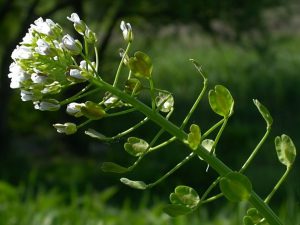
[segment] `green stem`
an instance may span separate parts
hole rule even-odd
[[[122,115],[130,113],[136,111],[136,109],[134,108],[129,108],[131,109],[124,110],[119,112],[107,114],[106,117],[113,117]]]
[[[95,57],[96,64],[95,68],[96,72],[98,72],[99,64],[99,58],[98,51],[96,45],[94,45]]]
[[[117,70],[113,84],[113,87],[116,87],[117,83],[118,83],[121,70],[121,69],[123,65],[124,60],[127,55],[128,52],[130,48],[131,42],[128,42],[128,44],[124,53],[124,55],[123,55]]]
[[[219,199],[219,198],[224,196],[223,193],[220,193],[207,199],[202,201],[201,204],[205,204],[213,201]]]
[[[291,165],[289,168],[288,166],[285,172],[278,182],[277,183],[271,192],[264,201],[267,205],[275,193],[284,181],[289,173],[291,169]]]
[[[214,125],[202,135],[202,138],[203,140],[211,133],[218,127],[222,124],[223,124],[224,120],[224,118],[218,122]]]
[[[161,115],[147,106],[143,103],[138,100],[107,83],[99,79],[95,78],[90,80],[96,85],[104,90],[112,93],[117,96],[124,101],[130,104],[135,108],[142,113],[159,126],[185,144],[187,138],[187,134],[177,126],[171,122],[167,120]],[[248,201],[264,216],[271,225],[282,225],[282,224],[277,216],[267,204],[253,191]],[[220,160],[216,157],[208,152],[203,146],[199,145],[195,152],[199,156],[203,159],[221,176],[223,176],[233,171]]]
[[[110,140],[115,140],[120,138],[121,137],[126,135],[135,130],[141,126],[148,121],[149,121],[149,118],[145,117],[147,118],[145,118],[138,123],[126,130],[110,138],[107,139]]]
[[[61,106],[67,104],[76,100],[80,98],[81,94],[82,94],[92,86],[92,84],[90,84],[88,85],[80,91],[74,95],[66,99],[65,100],[60,102],[60,104]],[[91,90],[93,91],[92,93],[96,90],[100,90],[100,88],[96,88],[98,89]],[[89,93],[88,91],[87,93]]]
[[[149,80],[150,88],[151,102],[152,110],[155,110],[155,98],[154,87],[154,83],[152,77],[150,77]]]
[[[191,153],[183,160],[174,167],[164,175],[161,177],[156,181],[147,185],[147,188],[151,188],[156,185],[163,181],[165,179],[172,174],[178,169],[186,163],[192,158],[196,155],[193,151],[192,153]]]
[[[173,137],[169,139],[168,140],[163,142],[160,144],[150,148],[149,151],[150,153],[150,151],[154,151],[159,149],[171,143],[176,140],[176,137]]]
[[[203,87],[200,93],[195,102],[188,113],[181,125],[180,128],[183,129],[184,129],[184,128],[188,122],[191,116],[195,110],[203,96],[206,90],[207,86],[207,80],[204,76]]]
[[[200,202],[203,202],[207,196],[212,190],[219,182],[221,178],[220,175],[208,188],[202,196],[200,200]]]
[[[94,120],[89,119],[79,125],[77,126],[77,130],[78,129],[84,126],[93,121]]]
[[[239,172],[241,173],[245,173],[244,172],[248,167],[256,155],[258,151],[261,147],[265,141],[269,134],[271,130],[270,127],[268,127],[263,137],[253,151],[247,160],[242,167]]]
[[[216,147],[223,132],[227,124],[228,119],[229,118],[225,117],[222,125],[214,141],[214,143],[212,147],[212,151],[210,152],[211,154],[215,153],[215,147]]]

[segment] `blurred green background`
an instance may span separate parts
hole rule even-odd
[[[21,102],[18,91],[9,89],[8,69],[11,62],[10,55],[33,21],[39,17],[50,18],[64,27],[69,33],[73,34],[72,25],[65,17],[76,11],[84,21],[97,32],[100,57],[100,70],[105,80],[112,81],[119,61],[118,50],[125,47],[119,27],[121,19],[131,23],[135,36],[132,51],[141,50],[151,56],[154,66],[154,80],[158,87],[173,91],[175,99],[175,112],[171,120],[177,124],[183,119],[202,87],[202,82],[189,59],[194,58],[201,64],[208,77],[210,89],[217,84],[223,84],[230,90],[235,100],[235,111],[220,141],[218,156],[237,171],[265,132],[265,125],[251,100],[257,98],[268,107],[274,119],[274,124],[270,137],[246,173],[252,179],[255,190],[263,197],[267,195],[284,171],[284,167],[278,162],[273,142],[275,136],[287,133],[294,141],[296,146],[300,146],[299,128],[300,124],[300,3],[295,0],[253,0],[239,1],[235,0],[214,1],[204,0],[192,1],[168,0],[164,1],[152,0],[51,0],[0,0],[0,135],[0,225],[89,224],[93,225],[120,224],[240,224],[246,205],[235,206],[219,200],[206,208],[202,208],[191,216],[173,219],[162,213],[162,206],[168,202],[168,196],[178,184],[192,185],[201,194],[217,175],[211,170],[205,172],[206,165],[196,160],[186,165],[157,187],[145,192],[130,189],[120,184],[118,175],[104,173],[99,169],[103,161],[112,161],[129,166],[134,160],[123,151],[123,139],[119,142],[110,144],[98,142],[86,136],[81,132],[67,137],[57,134],[51,124],[66,121],[65,112],[42,112],[34,110],[31,102]],[[143,160],[136,170],[128,175],[129,178],[151,182],[157,179],[188,154],[182,145],[175,143]],[[299,158],[295,166],[288,179],[273,199],[271,205],[287,225],[300,225],[300,203]],[[126,118],[100,121],[93,125],[104,134],[111,135],[125,129],[141,117],[136,114]],[[206,97],[190,121],[199,124],[202,130],[206,130],[220,119],[210,110]],[[146,129],[138,130],[138,135],[146,139],[152,137],[157,128],[148,124]]]

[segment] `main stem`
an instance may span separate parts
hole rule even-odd
[[[161,115],[155,111],[154,111],[146,105],[135,98],[129,95],[107,83],[99,79],[94,78],[92,81],[94,84],[115,95],[124,101],[130,104],[135,108],[142,113],[159,126],[182,142],[184,142],[187,138],[187,134],[177,126],[171,122],[167,120]],[[248,200],[266,219],[271,225],[283,225],[277,216],[267,204],[253,191],[252,192],[250,197]],[[209,153],[206,149],[199,145],[199,147],[195,150],[196,154],[203,158],[221,177],[233,171],[220,160],[216,157]]]

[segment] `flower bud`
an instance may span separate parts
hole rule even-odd
[[[110,94],[112,93],[107,92],[103,99],[104,103],[105,106],[111,108],[119,107],[123,107],[124,105],[124,104],[117,96]]]
[[[86,24],[79,18],[78,14],[74,13],[72,13],[70,17],[67,17],[68,20],[74,23],[74,25],[73,23],[75,29],[79,34],[84,35],[84,34],[86,30]]]
[[[123,21],[121,21],[120,28],[122,31],[124,39],[127,42],[132,42],[133,40],[133,34],[132,29],[130,23],[126,23]]]
[[[100,105],[90,101],[86,101],[88,102],[85,102],[84,106],[81,107],[81,111],[83,115],[90,119],[95,120],[103,118],[106,114],[106,113]]]
[[[87,80],[87,78],[86,78],[81,75],[82,73],[82,72],[79,67],[73,66],[72,65],[66,73],[67,77],[67,78],[69,81],[74,82],[83,82]]]
[[[55,111],[59,110],[60,106],[59,102],[55,99],[44,99],[46,100],[38,101],[34,102],[34,108],[38,110],[45,111]]]
[[[62,42],[65,49],[67,49],[70,53],[74,55],[78,55],[80,54],[82,50],[82,46],[80,42],[79,41],[74,39],[74,38],[67,34],[68,35],[66,35],[62,38]]]
[[[87,42],[91,44],[94,44],[97,40],[96,34],[87,27],[85,31],[85,37]]]
[[[66,112],[70,115],[77,117],[79,117],[83,115],[81,111],[81,107],[85,106],[85,104],[83,103],[78,103],[72,102],[74,103],[69,103],[67,106]]]
[[[61,124],[59,123],[53,124],[53,128],[54,127],[56,128],[58,133],[63,133],[68,135],[73,134],[77,132],[77,128],[76,124],[68,122],[67,123]]]

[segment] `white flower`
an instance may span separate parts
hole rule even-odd
[[[35,49],[36,52],[42,55],[49,55],[50,53],[50,46],[46,41],[42,39],[38,39],[37,43],[36,41],[37,47]]]
[[[72,22],[77,23],[79,23],[81,21],[77,13],[72,13],[70,17],[68,17],[66,18]]]
[[[11,80],[10,87],[14,89],[16,88],[20,88],[22,86],[21,83],[26,80],[28,80],[30,76],[24,71],[23,70],[19,65],[13,62],[10,66],[9,68],[10,74],[9,72],[8,76]]]
[[[72,54],[76,55],[80,54],[81,50],[82,52],[82,47],[81,43],[77,40],[76,40],[71,36],[68,34],[66,35],[62,38],[62,43],[66,50],[67,49]]]
[[[25,46],[21,45],[23,46],[16,46],[16,47],[12,53],[11,58],[15,60],[18,59],[31,59],[32,57],[32,51],[30,47]]]
[[[52,33],[51,25],[55,24],[54,23],[52,20],[48,19],[44,22],[42,18],[41,17],[34,21],[34,24],[31,25],[31,28],[37,32],[40,33],[47,35],[51,35]]]
[[[128,42],[132,42],[133,38],[133,34],[131,25],[129,24],[131,23],[126,23],[123,21],[121,21],[120,28],[121,29],[123,34],[124,40]]]
[[[68,135],[76,133],[77,129],[77,128],[76,124],[68,122],[63,124],[57,123],[52,125],[57,129],[58,134],[59,133],[64,133]]]
[[[34,96],[34,94],[33,93],[29,91],[21,90],[21,94],[20,92],[21,96],[21,100],[24,101],[29,101],[33,100]]]
[[[80,62],[80,66],[79,66],[82,70],[93,71],[93,68],[95,68],[95,64],[96,66],[95,62],[91,62],[91,64],[89,64],[84,60],[83,60]]]
[[[55,111],[59,110],[60,106],[59,102],[57,100],[53,99],[46,99],[48,100],[38,101],[34,102],[34,108],[38,110],[45,111]]]
[[[85,104],[83,103],[78,103],[72,102],[74,103],[69,103],[67,106],[66,112],[70,115],[77,117],[79,117],[83,115],[81,112],[81,107],[85,106]]]
[[[70,69],[69,74],[70,76],[76,79],[81,80],[88,80],[86,78],[81,75],[81,71],[77,69]]]
[[[32,33],[32,29],[29,29],[29,32],[25,34],[25,35],[22,40],[22,44],[30,44],[30,46],[33,42],[34,37],[33,37]]]
[[[47,79],[47,76],[43,75],[39,75],[39,74],[34,73],[32,74],[31,75],[31,81],[32,79],[33,83],[40,84],[45,83]]]

